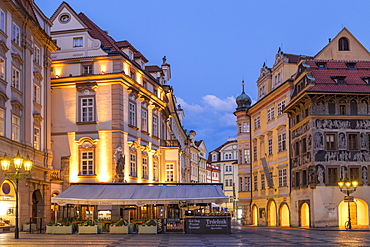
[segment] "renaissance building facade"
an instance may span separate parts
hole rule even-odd
[[[238,126],[242,126],[242,119],[250,119],[250,138],[238,130],[239,144],[250,142],[251,165],[240,171],[238,176],[253,179],[249,200],[244,200],[250,207],[245,211],[248,224],[263,226],[291,226],[310,227],[343,226],[348,219],[348,207],[350,207],[352,225],[369,225],[369,207],[368,169],[369,135],[368,131],[369,113],[369,53],[362,44],[345,28],[316,55],[312,57],[286,54],[279,50],[273,67],[269,68],[264,65],[257,83],[259,91],[257,103],[250,107],[246,106],[242,107],[237,99],[238,108],[235,113]],[[344,195],[338,187],[338,181],[356,181],[359,185],[352,198],[344,200]],[[240,196],[249,195],[244,191],[239,191]],[[239,155],[244,153],[239,149]],[[239,167],[244,164],[239,161]]]

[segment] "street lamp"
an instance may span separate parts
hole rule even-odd
[[[350,197],[350,193],[351,194],[356,191],[358,184],[358,182],[356,181],[350,181],[346,180],[348,181],[339,181],[338,184],[339,187],[341,192],[342,192],[347,195],[343,198],[348,202],[348,224],[349,225],[345,224],[346,229],[352,229],[350,211],[350,202],[353,201],[353,197]]]
[[[33,163],[30,159],[28,155],[27,155],[26,159],[24,159],[20,156],[19,151],[18,151],[16,156],[11,159],[5,154],[2,159],[0,159],[1,168],[5,176],[6,176],[14,180],[15,180],[16,184],[15,189],[16,198],[15,217],[15,239],[19,239],[19,219],[18,204],[19,198],[18,200],[19,194],[18,196],[19,190],[19,180],[21,180],[25,178],[29,175],[32,168],[32,163]],[[10,168],[12,164],[14,168]]]

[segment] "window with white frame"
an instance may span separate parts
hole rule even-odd
[[[232,165],[225,165],[225,172],[232,172]]]
[[[16,88],[16,89],[20,90],[20,71],[17,69],[13,67],[12,70],[12,87]]]
[[[21,140],[20,139],[20,118],[18,116],[12,115],[12,140],[17,141]]]
[[[262,173],[261,176],[261,189],[264,190],[266,188],[265,183],[265,174]]]
[[[250,132],[250,124],[247,122],[243,122],[243,132]]]
[[[40,103],[41,98],[40,95],[40,87],[36,84],[34,84],[34,102],[38,103],[39,105]]]
[[[244,152],[244,162],[245,164],[249,164],[250,162],[250,150],[249,149],[245,149]]]
[[[75,37],[77,38],[73,38],[73,47],[83,47],[83,38],[81,37]]]
[[[133,126],[136,126],[136,105],[135,103],[130,101],[129,104],[129,124]]]
[[[34,55],[33,53],[34,57],[34,62],[40,65],[41,63],[41,55],[40,48],[36,45],[34,45]]]
[[[257,143],[254,143],[253,146],[253,160],[256,161],[257,161]]]
[[[80,99],[81,101],[81,122],[92,122],[95,120],[94,115],[94,110],[95,106],[94,101],[94,97],[84,97]]]
[[[244,185],[245,191],[250,192],[251,190],[251,178],[249,177],[244,177]]]
[[[153,158],[153,180],[158,181],[158,160],[155,158]]]
[[[38,127],[34,127],[34,132],[33,145],[34,149],[40,149],[40,128]]]
[[[267,121],[270,121],[274,119],[274,107],[273,106],[271,107],[267,110]]]
[[[12,25],[12,41],[19,46],[20,44],[20,29],[14,22]]]
[[[147,132],[148,130],[148,110],[146,108],[142,108],[141,115],[141,128],[142,130]]]
[[[224,153],[225,160],[231,160],[232,158],[232,154],[230,153],[226,153],[225,155]]]
[[[153,115],[152,118],[152,135],[158,137],[158,117],[157,115]]]
[[[3,136],[4,134],[5,124],[4,120],[5,114],[4,110],[0,108],[0,135]]]
[[[217,154],[213,154],[212,157],[212,161],[217,161]]]
[[[278,135],[278,151],[280,152],[286,150],[286,133],[282,133]]]
[[[255,191],[258,190],[258,179],[257,175],[254,175],[253,180],[254,186],[253,190],[254,189]]]
[[[226,178],[225,181],[225,186],[233,186],[233,179],[231,178]]]
[[[174,180],[174,165],[173,163],[169,163],[167,164],[166,165],[166,182],[173,182]]]
[[[136,72],[131,70],[130,73],[130,78],[131,78],[136,81]]]
[[[272,155],[273,153],[272,147],[273,141],[272,140],[272,136],[270,136],[268,140],[268,155]]]
[[[0,79],[5,79],[5,60],[1,58],[0,59]]]
[[[0,31],[1,29],[4,33],[5,31],[5,13],[4,11],[0,9]]]
[[[88,75],[93,74],[93,65],[91,64],[85,64],[84,66],[83,64],[82,71],[83,69],[82,73],[85,75]]]
[[[135,153],[130,153],[130,176],[135,177],[137,176],[137,170],[136,155]]]
[[[278,103],[278,114],[277,112],[278,116],[282,114],[284,112],[282,112],[285,107],[285,100],[282,100],[282,101]]]
[[[142,178],[147,179],[148,179],[148,157],[143,157],[142,166]]]
[[[260,116],[256,116],[254,119],[254,129],[256,129],[260,128]]]
[[[90,175],[94,175],[94,151],[92,150],[81,150],[81,173],[79,174],[88,176]]]
[[[278,172],[278,175],[279,187],[282,187],[287,186],[287,170],[286,168],[282,168],[284,169],[280,169]]]

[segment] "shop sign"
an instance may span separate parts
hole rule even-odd
[[[207,234],[229,234],[231,230],[231,218],[229,217],[188,217],[190,218],[186,218],[186,233]]]

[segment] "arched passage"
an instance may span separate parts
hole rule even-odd
[[[14,185],[11,181],[7,180],[6,180],[1,183],[0,196],[0,218],[1,218],[6,220],[10,222],[7,222],[14,225],[15,223],[15,189]]]
[[[257,206],[254,205],[252,208],[252,225],[253,225],[257,226],[258,224],[258,210]]]
[[[279,214],[280,216],[280,226],[290,226],[290,214],[289,209],[287,205],[288,204],[282,204],[280,208]]]
[[[354,202],[350,202],[350,206],[351,222],[352,225],[368,225],[369,220],[368,211],[368,204],[364,201],[360,199],[356,198],[355,197]],[[340,226],[344,226],[346,221],[348,221],[348,202],[343,201],[339,204],[338,209],[338,225]]]
[[[277,215],[276,205],[274,201],[270,201],[268,204],[268,226],[276,226],[276,213]]]
[[[41,219],[44,215],[44,204],[42,196],[40,190],[35,190],[32,194],[32,219],[33,223],[39,223],[40,217]]]
[[[300,226],[303,227],[310,227],[310,218],[309,205],[307,203],[303,203],[301,206],[300,215]]]

